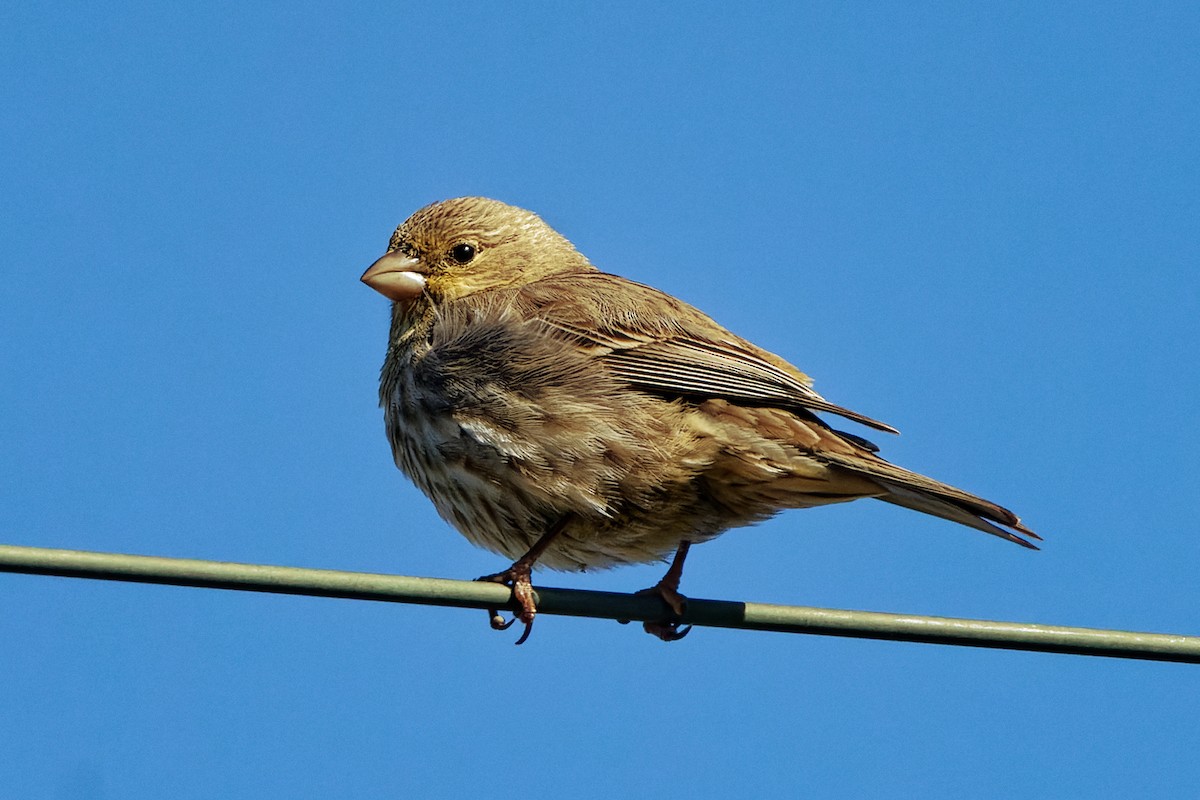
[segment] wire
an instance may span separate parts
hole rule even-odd
[[[1200,664],[1200,637],[1099,629],[714,600],[690,599],[681,622],[691,625],[811,634]],[[466,581],[69,550],[0,545],[0,572],[6,572],[273,593],[483,609],[509,607],[510,589],[497,584]],[[536,589],[539,614],[615,619],[621,621],[662,621],[667,607],[654,596],[540,587]]]

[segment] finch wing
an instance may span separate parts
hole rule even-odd
[[[611,274],[590,271],[557,275],[525,285],[520,292],[536,306],[535,316],[544,324],[577,345],[593,349],[613,374],[642,390],[694,398],[718,398],[773,407],[830,412],[885,432],[898,433],[892,426],[829,402],[811,388],[811,380],[784,360],[731,333],[694,307],[655,289]]]
[[[695,308],[655,289],[612,275],[590,271],[561,274],[527,284],[518,291],[528,319],[535,319],[558,338],[601,359],[612,374],[647,392],[701,399],[722,398],[737,404],[773,407],[799,413],[800,418],[827,429],[810,411],[830,412],[887,432],[897,432],[891,426],[828,402],[812,389],[808,377],[785,361],[728,331]],[[854,446],[848,449],[820,447],[821,461],[868,478],[885,490],[878,499],[951,520],[1035,549],[1034,544],[992,523],[1007,526],[1034,538],[1039,538],[1009,510],[974,495],[894,465],[874,455],[875,447],[861,437],[829,429],[837,438]]]

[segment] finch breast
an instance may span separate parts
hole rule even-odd
[[[879,492],[877,486],[863,479],[839,482],[837,471],[805,454],[791,439],[818,435],[786,411],[742,408],[717,400],[696,403],[642,393],[615,379],[597,358],[551,335],[543,324],[513,311],[501,293],[471,297],[419,311],[395,332],[381,385],[386,424],[396,464],[432,500],[441,516],[477,545],[515,559],[564,516],[572,519],[538,564],[559,570],[578,570],[661,560],[685,540],[701,542],[728,528],[763,520],[782,508],[836,502]]]

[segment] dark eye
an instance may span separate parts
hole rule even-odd
[[[473,260],[476,254],[476,250],[472,245],[463,243],[454,246],[451,251],[451,257],[459,264],[466,264]]]

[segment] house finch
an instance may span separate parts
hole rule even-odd
[[[811,379],[787,362],[726,330],[700,311],[666,293],[596,269],[572,244],[531,212],[485,198],[459,198],[433,204],[416,212],[394,232],[386,253],[361,278],[393,302],[388,350],[381,374],[380,400],[396,465],[432,500],[441,516],[473,543],[515,560],[508,570],[482,578],[511,585],[526,639],[536,612],[529,575],[535,564],[557,570],[582,570],[676,558],[655,591],[672,607],[675,617],[645,627],[667,641],[687,633],[678,624],[684,600],[677,590],[687,549],[734,527],[760,522],[785,509],[875,498],[931,514],[1034,548],[1013,530],[1038,539],[1013,513],[999,505],[886,462],[867,439],[834,429],[814,412],[828,412],[882,431],[897,432],[885,424],[832,403],[811,389]],[[492,611],[493,627],[507,627],[500,616]]]

